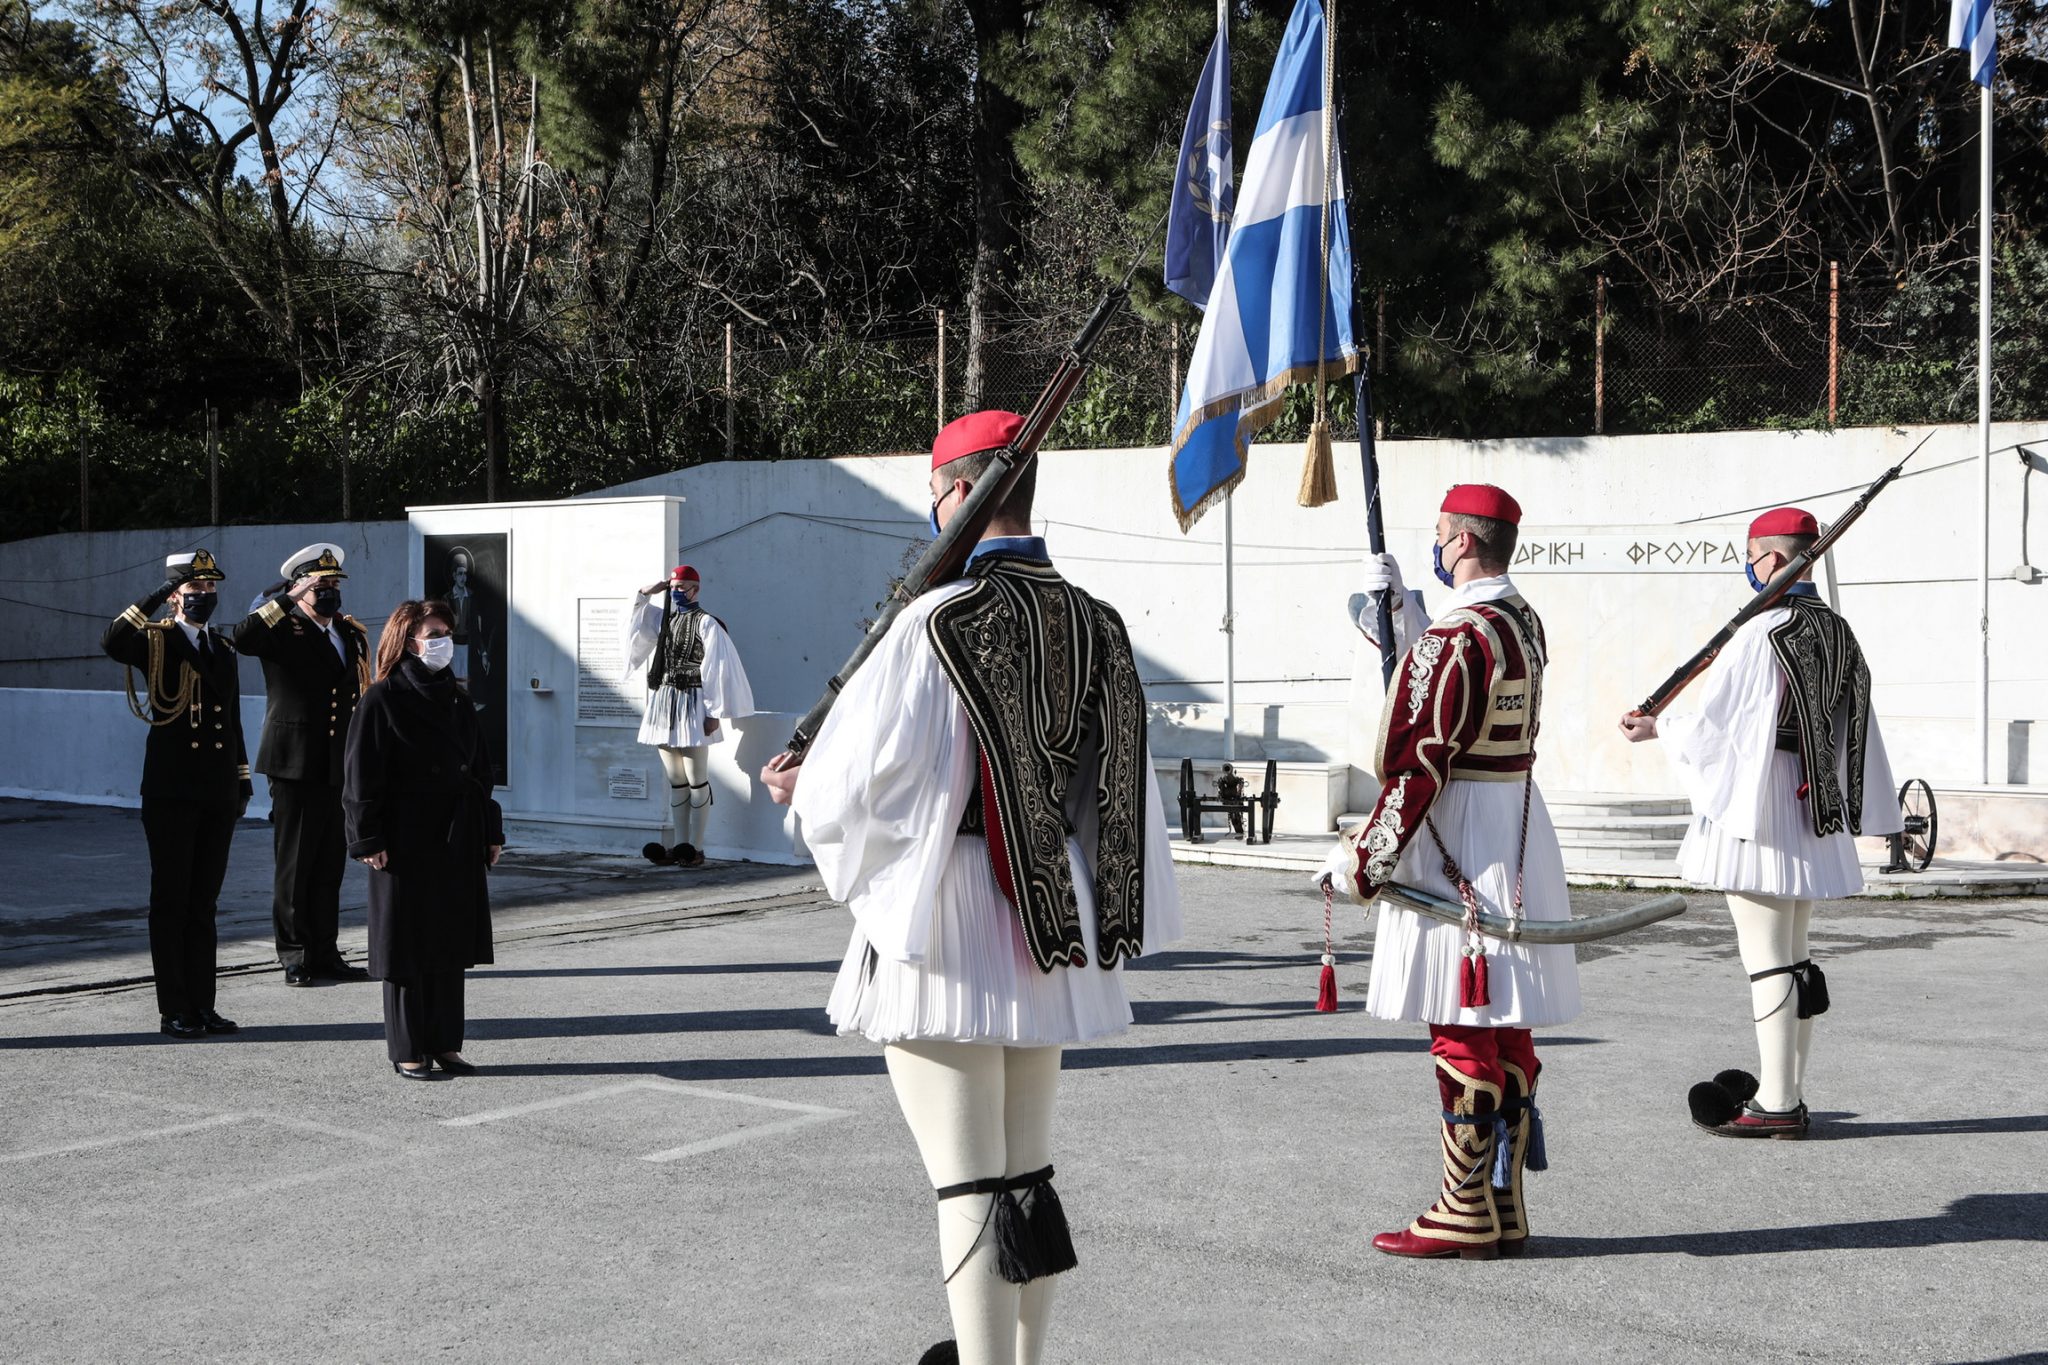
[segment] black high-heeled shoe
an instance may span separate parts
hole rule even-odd
[[[394,1061],[392,1065],[394,1072],[402,1078],[416,1080],[428,1080],[432,1078],[432,1068],[430,1063],[421,1062],[416,1069],[408,1069],[404,1064]]]
[[[432,1061],[450,1076],[468,1076],[477,1074],[478,1068],[456,1053],[437,1054]]]

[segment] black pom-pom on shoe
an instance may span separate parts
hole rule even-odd
[[[1733,1119],[1743,1103],[1733,1097],[1725,1086],[1717,1081],[1704,1081],[1693,1086],[1688,1095],[1688,1103],[1693,1121],[1702,1128],[1717,1128]]]
[[[919,1358],[918,1365],[958,1365],[959,1355],[956,1340],[949,1339],[935,1344],[924,1352]]]
[[[668,865],[671,860],[668,848],[657,842],[649,842],[643,846],[642,855],[649,861],[658,866]]]
[[[1754,1075],[1739,1069],[1727,1069],[1716,1074],[1712,1082],[1723,1088],[1738,1107],[1753,1099],[1759,1091],[1760,1082]]]

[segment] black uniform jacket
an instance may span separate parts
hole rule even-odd
[[[274,778],[342,785],[344,751],[349,724],[360,698],[370,652],[366,632],[351,617],[336,618],[335,627],[349,656],[345,663],[322,628],[280,599],[270,600],[235,627],[234,644],[241,653],[261,660],[266,683],[267,706],[255,769]]]
[[[162,602],[162,597],[145,598],[113,621],[103,635],[102,648],[112,658],[142,672],[136,692],[155,691],[146,704],[153,720],[166,722],[148,728],[140,794],[146,799],[169,799],[224,806],[236,806],[252,792],[239,708],[238,659],[227,637],[209,632],[211,662],[204,661],[180,624],[147,619]],[[187,671],[196,675],[189,702],[173,714],[162,705],[165,696],[181,692]],[[150,689],[149,674],[153,638],[161,643],[161,675],[156,689]]]
[[[369,971],[384,981],[413,982],[428,974],[492,962],[486,869],[489,847],[504,843],[501,809],[492,796],[492,769],[486,743],[470,699],[445,669],[437,674],[409,655],[391,675],[373,685],[364,697],[349,738],[343,798],[351,858],[386,853],[387,865],[369,873]]]

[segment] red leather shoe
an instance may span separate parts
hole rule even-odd
[[[1417,1234],[1411,1228],[1399,1231],[1379,1234],[1372,1239],[1374,1249],[1391,1255],[1420,1258],[1440,1258],[1454,1256],[1470,1260],[1494,1260],[1503,1249],[1497,1240],[1478,1243],[1469,1243],[1441,1240]]]
[[[1759,1138],[1785,1140],[1805,1139],[1810,1129],[1810,1120],[1803,1102],[1790,1111],[1780,1112],[1759,1109],[1752,1102],[1742,1106],[1733,1117],[1717,1125],[1699,1125],[1717,1135],[1739,1138]]]

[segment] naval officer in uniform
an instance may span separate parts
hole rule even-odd
[[[127,677],[130,706],[149,726],[141,784],[142,822],[150,857],[149,938],[162,1033],[181,1040],[236,1032],[238,1026],[215,1011],[216,912],[237,821],[246,810],[252,789],[240,720],[237,656],[227,640],[208,627],[225,576],[206,549],[169,557],[165,581],[110,623],[101,642],[107,655],[145,676],[145,695],[137,697],[132,671]],[[168,601],[174,613],[164,620],[151,619]]]
[[[332,543],[316,543],[297,552],[281,565],[282,589],[261,604],[235,629],[235,648],[262,661],[268,702],[256,766],[270,781],[275,854],[273,916],[276,949],[289,985],[306,986],[318,980],[365,981],[368,972],[345,962],[337,946],[340,890],[347,858],[342,797],[345,745],[350,721],[369,680],[370,658],[366,632],[341,610],[344,551]]]

